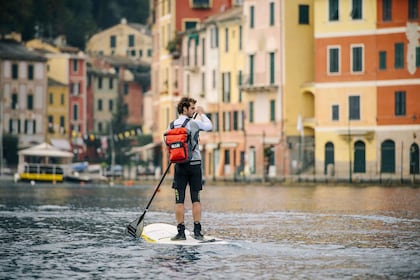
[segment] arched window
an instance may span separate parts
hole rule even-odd
[[[419,174],[419,146],[415,143],[413,143],[410,148],[410,174]]]
[[[381,173],[395,173],[395,145],[394,141],[390,140],[385,140],[381,145]]]
[[[334,166],[334,144],[331,142],[327,142],[325,145],[325,152],[324,169],[324,174],[326,175],[328,170],[327,169],[327,168],[329,164],[333,164]]]
[[[362,141],[356,141],[354,144],[354,164],[353,169],[355,173],[365,173],[366,171],[366,152],[365,143]]]

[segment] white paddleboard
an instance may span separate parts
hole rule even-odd
[[[204,240],[200,240],[194,239],[190,231],[185,230],[186,240],[181,240],[173,241],[170,239],[177,234],[177,226],[163,223],[155,223],[144,226],[141,236],[144,240],[150,243],[164,244],[183,245],[199,245],[222,244],[227,244],[227,242],[219,238],[211,236],[204,236]]]

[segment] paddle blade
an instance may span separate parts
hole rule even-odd
[[[135,238],[140,237],[142,233],[144,225],[144,212],[143,215],[138,218],[129,224],[127,226],[127,230],[126,232],[130,235]]]

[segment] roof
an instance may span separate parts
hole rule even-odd
[[[220,22],[232,20],[237,19],[241,19],[243,15],[243,7],[241,6],[239,7],[234,7],[220,13],[213,15],[209,17],[205,20],[205,23],[209,24],[210,23],[216,22]]]
[[[73,154],[69,152],[63,151],[47,143],[43,143],[38,145],[22,150],[18,152],[19,155],[32,156],[54,157],[66,158],[70,158],[73,157]]]
[[[48,77],[48,86],[60,86],[64,87],[68,85],[64,83],[63,83],[52,78]]]
[[[138,23],[127,23],[127,25],[137,30],[138,30],[138,31],[150,36],[152,35],[150,29],[146,26],[142,24]]]
[[[25,46],[20,43],[13,40],[0,40],[0,59],[20,60],[27,61],[33,61],[46,62],[48,59],[40,55],[33,51],[31,51],[25,47]]]

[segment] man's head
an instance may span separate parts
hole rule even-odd
[[[187,116],[191,118],[196,110],[195,105],[197,101],[195,99],[188,97],[183,97],[178,104],[177,107],[178,114],[186,115]]]

